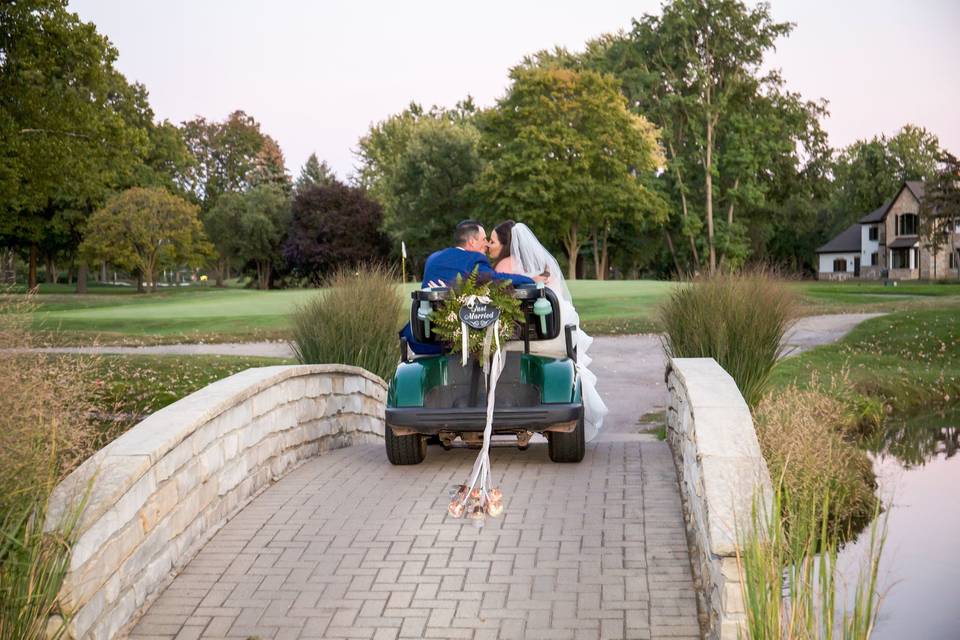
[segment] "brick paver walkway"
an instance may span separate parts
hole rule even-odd
[[[304,464],[264,492],[223,528],[149,608],[130,635],[135,639],[252,638],[460,638],[477,640],[503,638],[699,638],[698,619],[675,471],[667,444],[637,432],[636,419],[649,406],[631,410],[638,397],[611,383],[604,389],[611,411],[608,427],[588,448],[584,462],[572,465],[551,464],[544,443],[533,443],[525,453],[510,447],[492,449],[492,468],[505,494],[506,514],[477,531],[471,522],[446,517],[449,487],[462,481],[476,457],[473,450],[431,447],[425,463],[396,468],[388,463],[381,445],[361,445],[335,451]],[[662,367],[658,363],[639,375],[634,365],[622,386],[644,386],[638,375],[651,377],[645,393],[662,386]],[[621,370],[613,355],[596,369]],[[614,342],[610,353],[626,357]]]

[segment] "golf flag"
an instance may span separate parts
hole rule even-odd
[[[404,241],[401,241],[401,244],[402,256],[405,260],[407,257],[407,253],[405,243]]]

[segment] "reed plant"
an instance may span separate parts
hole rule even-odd
[[[60,609],[58,596],[69,566],[71,548],[84,505],[82,498],[64,508],[65,515],[56,523],[45,523],[49,498],[57,483],[93,451],[96,435],[92,425],[88,368],[93,366],[93,361],[19,351],[2,351],[0,355],[0,480],[0,640],[21,640],[61,636],[71,613]],[[0,296],[0,348],[24,349],[33,345],[28,325],[32,301],[22,296]],[[63,623],[50,625],[50,620],[59,620]]]
[[[752,412],[761,450],[772,476],[780,478],[781,485],[791,499],[782,504],[784,523],[790,531],[795,520],[801,532],[806,531],[805,518],[825,516],[831,535],[843,540],[852,537],[869,522],[878,506],[878,500],[875,494],[876,480],[869,457],[858,445],[858,417],[843,398],[820,387],[801,388],[791,385],[767,394]],[[827,389],[841,385],[842,378],[825,385]],[[825,514],[819,514],[818,509],[825,504],[828,510]],[[824,495],[830,496],[830,500],[824,504]]]
[[[401,314],[406,308],[398,286],[399,279],[393,269],[374,265],[351,269],[340,269],[325,281],[326,291],[319,293],[295,310],[292,317],[292,334],[291,345],[299,362],[306,364],[337,363],[359,366],[387,380],[392,376],[399,359],[399,331],[401,324]]]
[[[676,287],[658,310],[658,319],[664,330],[664,347],[669,357],[712,357],[732,376],[747,403],[752,407],[762,398],[771,372],[782,352],[782,340],[795,314],[796,298],[788,286],[771,272],[763,269],[756,269],[701,278]]]
[[[866,550],[856,577],[843,575],[838,558],[841,540],[831,529],[829,519],[831,497],[829,492],[822,493],[818,502],[804,498],[798,502],[781,481],[774,489],[771,508],[769,512],[755,500],[751,519],[752,531],[746,536],[737,556],[747,623],[740,637],[751,640],[867,640],[876,625],[879,606],[878,570],[886,535],[886,524],[877,506],[873,521],[867,533]],[[789,522],[783,516],[786,512],[795,514]]]

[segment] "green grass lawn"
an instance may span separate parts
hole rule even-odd
[[[945,308],[902,311],[865,321],[839,342],[818,347],[800,355],[782,360],[772,372],[771,387],[778,388],[794,383],[801,387],[830,385],[832,379],[844,380],[841,386],[870,397],[881,399],[899,412],[955,403],[960,395],[960,306],[950,306]]]
[[[44,334],[48,343],[88,343],[98,338],[101,343],[130,344],[271,339],[285,338],[289,327],[289,315],[296,305],[319,293],[317,289],[295,289],[264,292],[237,288],[191,287],[162,289],[155,293],[137,295],[132,287],[92,286],[88,295],[70,294],[68,285],[41,285],[33,318],[33,329]],[[656,307],[674,285],[671,281],[573,281],[570,285],[584,328],[597,335],[656,331]],[[798,291],[803,314],[869,310],[887,311],[960,305],[960,284],[905,283],[893,288],[875,283],[796,282],[790,285]]]

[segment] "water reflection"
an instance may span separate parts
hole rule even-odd
[[[960,609],[957,605],[957,586],[960,582],[960,555],[955,552],[960,533],[960,457],[956,455],[960,446],[960,406],[954,405],[948,411],[889,421],[883,433],[871,444],[881,497],[887,506],[887,540],[880,566],[881,587],[884,592],[878,626],[872,637],[876,640],[889,640],[905,638],[955,640],[960,637]],[[855,572],[869,535],[867,530],[841,553],[841,563]]]
[[[931,460],[939,458],[950,458],[957,454],[960,444],[960,409],[954,407],[947,411],[916,416],[904,419],[889,420],[877,438],[868,443],[868,448],[880,457],[893,456],[906,469],[922,465]]]

